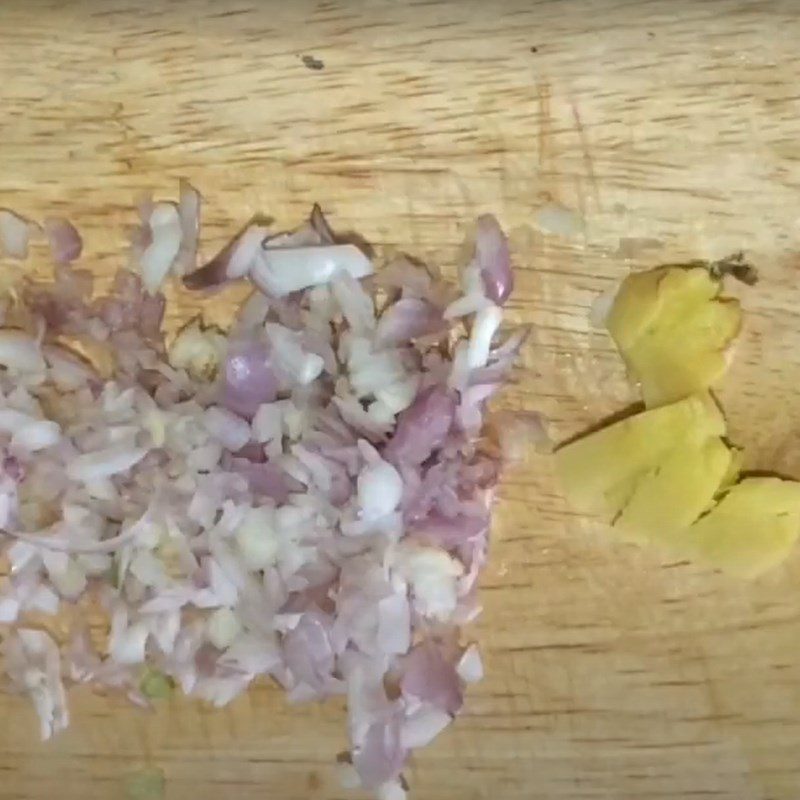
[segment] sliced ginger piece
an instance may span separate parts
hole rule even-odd
[[[737,577],[754,578],[783,561],[797,540],[800,529],[800,483],[772,477],[745,479],[731,488],[713,508],[690,527],[671,538],[670,547],[688,557]]]
[[[710,507],[724,480],[729,480],[735,455],[720,437],[709,437],[704,441],[681,445],[665,455],[660,462],[639,479],[629,500],[614,523],[615,528],[623,533],[627,539],[642,542],[657,542],[668,540],[673,531],[687,528]]]
[[[633,494],[637,483],[644,474],[661,464],[665,457],[679,446],[691,447],[725,433],[725,422],[721,412],[709,395],[703,394],[686,398],[673,404],[633,415],[565,445],[555,452],[556,466],[571,505],[581,512],[600,514],[610,520],[617,516]]]
[[[740,330],[742,314],[739,302],[732,298],[720,298],[721,281],[704,267],[677,267],[662,267],[628,276],[622,283],[606,320],[608,329],[631,373],[639,381],[645,403],[649,407],[659,406],[708,389],[724,374],[727,366],[727,350]]]
[[[626,351],[633,347],[649,327],[653,325],[663,305],[663,298],[659,294],[659,286],[663,281],[666,268],[660,267],[648,271],[630,274],[620,284],[605,320],[606,326],[620,351]]]

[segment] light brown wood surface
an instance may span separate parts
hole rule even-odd
[[[508,316],[537,326],[505,406],[544,411],[556,440],[623,406],[634,397],[608,338],[588,325],[587,305],[631,268],[744,249],[761,271],[759,286],[739,292],[748,314],[737,357],[721,393],[736,441],[749,447],[748,465],[800,476],[800,254],[800,5],[795,2],[638,2],[634,0],[451,2],[202,0],[134,2],[3,0],[0,4],[0,203],[35,217],[65,209],[86,234],[88,264],[107,277],[120,262],[134,194],[147,187],[171,196],[179,176],[189,177],[206,196],[203,249],[208,254],[256,210],[292,225],[319,199],[337,226],[357,229],[380,247],[400,246],[433,262],[452,266],[469,221],[479,212],[494,211],[512,233],[519,286]],[[572,515],[561,500],[546,457],[533,455],[502,484],[491,563],[483,581],[484,614],[474,631],[484,648],[488,678],[470,692],[466,713],[437,743],[415,757],[407,775],[415,800],[644,800],[709,797],[724,800],[795,800],[800,791],[800,553],[768,577],[748,585],[612,541],[599,527]],[[164,769],[167,800],[343,798],[332,762],[346,744],[340,704],[289,708],[278,692],[262,685],[221,713],[176,698],[149,716],[112,700],[76,692],[70,732],[42,746],[30,708],[19,698],[0,699],[0,798],[123,798],[123,776],[147,764]],[[540,231],[538,211],[554,201],[575,212],[578,230],[569,238]],[[325,62],[321,71],[303,65],[303,54]],[[181,295],[176,313],[186,314],[192,301]]]

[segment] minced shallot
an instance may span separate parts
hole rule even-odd
[[[183,180],[178,203],[140,200],[140,225],[132,235],[131,271],[121,270],[109,295],[95,298],[90,273],[72,267],[84,244],[68,220],[48,217],[44,225],[55,264],[53,283],[30,283],[3,300],[4,327],[0,328],[0,532],[11,571],[0,582],[0,615],[6,671],[11,688],[31,697],[45,738],[68,725],[65,685],[79,682],[119,692],[145,707],[172,686],[221,707],[243,692],[258,675],[274,679],[296,703],[340,694],[348,700],[349,779],[387,799],[406,796],[402,771],[411,750],[428,744],[460,710],[466,685],[484,675],[477,647],[461,641],[461,626],[477,615],[476,580],[486,559],[491,502],[500,466],[485,444],[485,405],[507,377],[525,336],[501,334],[502,310],[513,285],[508,243],[495,218],[483,215],[477,223],[475,256],[461,271],[461,291],[424,268],[400,257],[374,276],[373,261],[360,247],[336,238],[318,205],[305,225],[286,234],[254,222],[244,227],[216,257],[198,267],[200,194]],[[182,279],[188,288],[207,289],[243,277],[257,287],[227,333],[193,318],[167,345],[162,330],[164,281]],[[93,640],[82,624],[64,638],[31,623],[86,598],[104,611],[109,629]],[[0,209],[1,250],[13,258],[25,257],[31,223]]]

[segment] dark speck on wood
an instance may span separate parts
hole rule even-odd
[[[317,71],[324,69],[324,62],[321,60],[311,55],[303,55],[302,60],[303,64],[309,69]]]

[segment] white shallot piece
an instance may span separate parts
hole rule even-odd
[[[482,447],[486,403],[506,379],[525,337],[519,332],[503,333],[502,309],[513,284],[507,241],[495,219],[484,215],[477,226],[475,255],[461,275],[461,291],[420,266],[399,260],[372,281],[373,261],[360,247],[337,238],[317,205],[309,222],[289,233],[274,232],[254,220],[208,263],[197,266],[200,195],[183,181],[178,203],[141,201],[141,226],[133,235],[132,272],[121,269],[108,296],[94,297],[90,273],[73,268],[83,244],[73,224],[50,218],[45,225],[56,266],[54,282],[25,285],[0,327],[0,540],[11,569],[0,581],[0,625],[8,684],[32,700],[44,739],[68,725],[66,687],[79,682],[121,692],[136,704],[148,705],[174,688],[221,707],[261,676],[272,678],[296,702],[346,696],[351,750],[347,778],[381,798],[404,798],[403,769],[410,751],[437,737],[460,710],[466,687],[484,674],[477,647],[463,640],[461,627],[477,615],[476,583],[487,555],[491,503],[501,464]],[[162,331],[164,282],[180,277],[189,288],[212,288],[228,280],[249,279],[255,288],[229,332],[193,320],[167,342]],[[59,639],[37,627],[43,618],[88,599],[107,616],[109,633],[99,650],[93,649],[84,624]],[[2,210],[0,228],[6,254],[25,256],[29,223]],[[385,290],[379,304],[371,291],[373,282]]]
[[[154,205],[147,222],[150,230],[150,241],[140,257],[139,262],[143,283],[149,293],[153,294],[159,290],[178,255],[184,230],[178,209],[173,203],[161,202]]]
[[[16,259],[25,259],[28,253],[31,225],[26,219],[7,209],[0,208],[0,255],[4,254]]]

